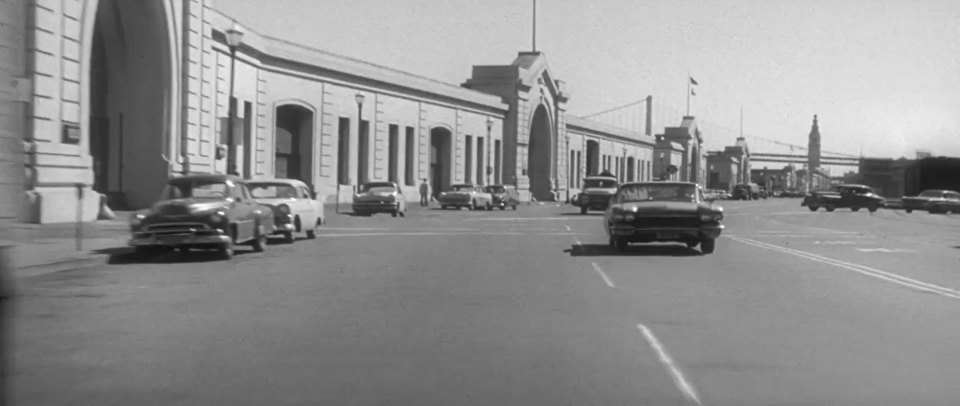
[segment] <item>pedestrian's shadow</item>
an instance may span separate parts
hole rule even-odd
[[[117,248],[110,248],[93,251],[94,253],[103,254],[109,256],[107,263],[111,265],[121,265],[151,263],[194,263],[220,261],[221,258],[215,250],[201,250],[197,249],[183,250],[160,250],[146,254],[137,254],[132,247],[119,247]],[[236,247],[234,253],[235,256],[245,255],[253,252],[252,249],[245,247]]]
[[[618,251],[607,244],[582,244],[578,245],[573,245],[568,249],[564,250],[565,253],[569,253],[571,257],[592,256],[672,256],[677,257],[698,256],[703,255],[699,250],[691,248],[678,244],[650,244],[628,245],[624,251]]]

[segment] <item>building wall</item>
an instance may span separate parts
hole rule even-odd
[[[25,71],[24,46],[26,3],[19,0],[0,0],[0,40],[0,250],[6,245],[10,244],[13,239],[11,223],[17,220],[20,215],[20,202],[23,183],[23,152],[24,110],[27,99],[25,82],[13,82],[15,77],[22,77]],[[4,271],[5,262],[4,252],[0,251],[0,273]],[[0,274],[0,278],[6,277]]]

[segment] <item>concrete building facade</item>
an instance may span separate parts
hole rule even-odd
[[[83,206],[83,220],[95,219],[103,193],[113,208],[141,209],[152,203],[169,177],[195,173],[225,173],[231,151],[239,174],[247,178],[291,177],[306,181],[323,201],[348,201],[359,183],[376,180],[394,180],[403,186],[409,199],[416,199],[419,179],[428,179],[437,192],[454,183],[515,184],[524,200],[563,200],[579,191],[582,177],[607,167],[625,179],[652,179],[655,175],[652,137],[567,116],[566,104],[570,96],[563,82],[553,76],[541,52],[522,52],[510,65],[474,67],[471,77],[458,86],[292,43],[238,27],[245,33],[233,59],[224,32],[237,23],[202,0],[27,0],[25,59],[28,98],[22,113],[25,185],[20,219],[44,223],[76,220],[73,207]],[[228,124],[234,128],[233,147],[226,146]],[[231,104],[236,112],[234,123],[227,123]]]

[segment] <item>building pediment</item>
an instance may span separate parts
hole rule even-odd
[[[518,67],[518,81],[532,89],[540,88],[544,90],[544,94],[557,101],[564,102],[569,98],[569,94],[565,93],[565,87],[564,82],[556,79],[550,70],[544,54],[540,52],[521,52],[511,65]]]

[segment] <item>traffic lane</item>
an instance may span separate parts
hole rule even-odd
[[[727,215],[729,234],[772,244],[787,250],[799,250],[801,255],[805,253],[865,266],[877,271],[890,273],[956,290],[960,288],[960,252],[951,241],[960,241],[960,231],[954,228],[920,223],[901,223],[888,221],[893,217],[899,216],[889,211],[873,213],[847,212],[800,213],[796,216],[768,216],[759,211],[749,215]]]
[[[816,404],[957,404],[960,400],[953,377],[959,376],[957,339],[960,335],[960,327],[954,322],[960,314],[956,300],[918,292],[851,273],[838,272],[829,266],[738,243],[722,236],[713,255],[702,256],[682,245],[668,244],[633,245],[627,254],[610,255],[598,245],[592,258],[616,285],[624,306],[633,312],[637,320],[656,332],[699,393],[704,404],[721,405]]]
[[[608,312],[606,289],[580,264],[556,253],[558,245],[552,240],[518,236],[461,236],[440,238],[384,236],[364,240],[324,237],[291,245],[271,246],[267,254],[241,255],[231,262],[190,262],[202,258],[189,256],[183,262],[121,265],[43,276],[26,287],[18,323],[16,397],[22,404],[97,403],[228,404],[301,404],[305,402],[379,404],[683,404],[683,399],[651,354],[640,347],[633,327]]]

